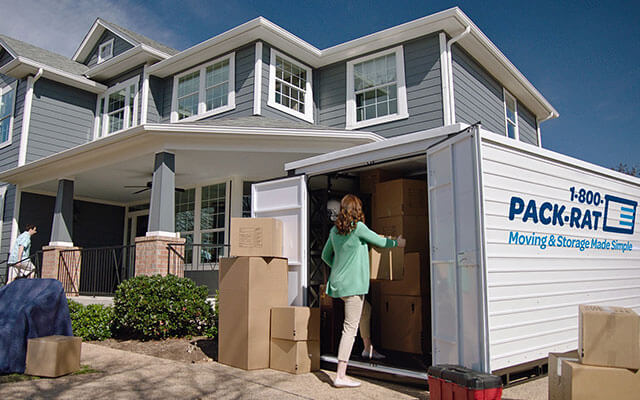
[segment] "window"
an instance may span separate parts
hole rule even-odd
[[[408,118],[408,111],[404,71],[404,59],[402,45],[393,49],[347,62],[347,114],[346,129],[353,129]]]
[[[137,114],[138,92],[139,77],[135,77],[108,89],[106,93],[98,98],[96,117],[95,138],[102,137],[124,129],[137,125]]]
[[[17,81],[10,85],[2,88],[0,88],[0,148],[11,144],[12,132],[14,115],[15,96]]]
[[[519,139],[518,125],[517,102],[515,98],[508,92],[504,88],[504,99],[505,117],[506,133],[507,137],[514,139]]]
[[[114,39],[112,39],[102,44],[99,46],[98,53],[98,63],[100,63],[109,59],[113,57],[113,51]]]
[[[175,76],[174,80],[171,122],[195,120],[227,111],[235,108],[235,99],[234,68],[235,52],[222,58],[195,68]]]
[[[252,184],[256,182],[249,181],[245,181],[243,184],[242,208],[242,218],[251,218],[251,202]]]
[[[175,196],[175,231],[180,233],[180,236],[186,239],[185,250],[184,256],[188,263],[191,263],[193,250],[191,245],[194,241],[195,204],[195,189],[188,189],[183,192],[176,191]]]
[[[201,214],[200,222],[201,242],[203,246],[199,262],[204,263],[218,262],[218,258],[222,253],[223,249],[216,247],[224,245],[225,241],[226,211],[226,182],[218,184],[207,186],[201,188]]]
[[[312,82],[312,73],[311,68],[305,66],[271,48],[270,62],[268,107],[269,106],[307,121],[313,123],[313,105]]]

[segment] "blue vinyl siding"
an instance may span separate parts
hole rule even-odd
[[[102,35],[94,47],[91,51],[85,63],[90,68],[96,65],[98,60],[98,54],[99,46],[104,43],[114,38],[113,53],[113,57],[115,57],[130,49],[134,47],[134,46],[120,37],[121,36],[116,35],[110,31],[106,30]]]
[[[22,79],[17,83],[15,96],[14,115],[11,144],[0,149],[0,171],[5,171],[9,169],[17,167],[18,162],[22,123],[24,107],[24,102],[26,86],[26,79]],[[6,86],[16,81],[14,78],[0,74],[0,87]]]
[[[147,123],[160,123],[163,119],[163,107],[165,87],[165,80],[168,82],[173,78],[169,78],[164,80],[153,76],[149,76],[148,110],[147,115]]]
[[[443,126],[442,90],[441,82],[439,40],[437,35],[432,35],[403,43],[406,84],[409,118],[382,124],[365,127],[361,130],[374,132],[385,137],[390,137],[432,128]],[[346,120],[346,61],[319,69],[318,74],[320,92],[318,96],[318,124],[344,129]]]
[[[502,85],[484,70],[479,64],[456,45],[452,48],[454,98],[456,122],[461,122],[472,124],[480,121],[483,127],[495,133],[505,135],[505,121]]]
[[[536,120],[534,115],[519,102],[517,106],[518,116],[518,123],[519,137],[521,141],[534,145],[538,145],[538,141]]]
[[[5,50],[0,47],[0,67],[13,60],[13,57]]]
[[[90,141],[93,137],[94,113],[97,99],[95,94],[90,93],[42,78],[36,82],[34,90],[27,153],[27,163],[62,151]]]
[[[0,244],[0,261],[5,261],[10,250],[11,234],[14,211],[16,188],[14,185],[8,185],[4,200],[4,208],[1,228],[2,232],[2,236]],[[0,276],[4,276],[4,271],[0,271]]]

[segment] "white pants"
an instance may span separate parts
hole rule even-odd
[[[20,277],[28,276],[31,278],[35,277],[33,275],[29,276],[31,272],[35,271],[35,265],[29,260],[25,260],[20,263],[12,264],[14,265],[9,266],[8,271],[8,275],[7,284]]]
[[[360,337],[370,339],[370,329],[371,307],[369,303],[365,300],[363,295],[358,296],[353,296],[341,297],[345,305],[345,315],[342,333],[339,345],[338,354],[338,360],[346,362],[349,360],[358,327],[360,328]]]

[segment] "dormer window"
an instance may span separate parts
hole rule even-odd
[[[103,137],[121,130],[137,125],[138,93],[139,76],[133,78],[109,88],[106,93],[98,98],[96,118],[95,138]]]
[[[98,63],[100,63],[109,59],[113,57],[113,53],[114,39],[112,39],[100,45],[98,51]]]
[[[313,123],[312,69],[284,55],[271,48],[269,80],[269,89],[268,106],[272,107],[307,121]]]

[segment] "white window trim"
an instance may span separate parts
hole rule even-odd
[[[12,105],[11,112],[9,118],[9,134],[7,140],[3,142],[0,142],[0,149],[11,145],[12,141],[14,121],[15,106],[17,99],[17,81],[15,81],[10,84],[6,86],[0,88],[0,97],[9,92],[13,90],[14,92]]]
[[[346,129],[355,129],[389,122],[409,118],[407,99],[406,85],[405,80],[404,57],[403,46],[397,46],[397,47],[353,60],[347,62],[347,80],[346,117]],[[395,52],[396,66],[397,107],[397,113],[362,121],[357,122],[356,115],[356,106],[354,84],[354,65],[363,62],[393,53]]]
[[[98,59],[97,63],[99,64],[113,57],[114,44],[114,40],[113,38],[101,44],[98,49]],[[102,57],[102,49],[110,45],[111,52],[110,50],[110,54],[106,57]]]
[[[8,186],[9,185],[3,185],[5,186],[0,186],[0,221],[3,222],[4,220],[4,208],[5,198]],[[2,242],[2,233],[3,229],[0,229],[0,246]]]
[[[503,87],[503,103],[504,109],[505,131],[505,136],[509,138],[508,129],[508,125],[509,123],[507,115],[507,96],[513,101],[515,107],[514,112],[515,122],[514,120],[515,126],[515,140],[519,140],[519,132],[518,109],[518,103],[516,98],[512,95]]]
[[[306,65],[272,48],[271,47],[270,55],[269,78],[269,85],[267,106],[271,107],[304,120],[311,123],[314,122],[313,114],[314,110],[314,106],[312,86],[312,69]],[[299,112],[276,102],[275,97],[276,69],[276,57],[279,57],[305,70],[307,77],[305,88],[305,101],[304,105],[305,109],[304,113]]]
[[[174,76],[172,99],[171,122],[185,122],[194,121],[214,115],[229,111],[235,109],[235,51],[224,56],[196,67],[190,69]],[[206,112],[205,83],[206,68],[214,64],[225,60],[229,59],[229,87],[227,105],[216,108]],[[178,83],[180,78],[196,71],[199,71],[199,90],[198,113],[188,118],[178,119]]]
[[[135,76],[135,77],[111,87],[98,97],[96,104],[95,118],[94,123],[94,140],[103,137],[115,134],[138,124],[137,118],[138,116],[138,107],[140,91],[139,84],[139,76]],[[135,85],[136,91],[134,98],[133,111],[133,117],[131,120],[131,126],[128,126],[129,120],[129,107],[125,106],[124,113],[124,122],[123,129],[109,133],[107,133],[107,124],[108,118],[107,105],[104,106],[105,113],[100,116],[100,103],[105,101],[108,99],[109,95],[124,88],[128,88],[133,85]],[[98,126],[100,126],[100,132],[98,132]],[[102,118],[102,122],[100,125],[100,118]],[[127,95],[127,100],[130,98]]]

